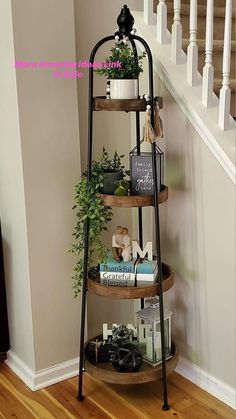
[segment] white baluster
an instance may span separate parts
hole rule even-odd
[[[174,21],[172,25],[172,59],[175,64],[177,64],[181,61],[182,47],[182,28],[180,12],[181,12],[181,0],[174,0]]]
[[[196,38],[197,30],[197,0],[190,0],[190,27],[189,31],[190,33],[189,44],[187,50],[187,80],[192,87],[196,84],[197,76],[198,59],[198,55],[197,36]]]
[[[213,91],[214,69],[212,62],[213,40],[213,26],[214,4],[214,0],[207,0],[207,5],[206,28],[206,33],[205,56],[205,65],[203,69],[203,74],[202,97],[202,102],[205,107],[210,107],[212,103]]]
[[[159,0],[159,3],[157,7],[157,39],[161,44],[165,44],[167,41],[167,7],[165,3],[165,0]]]
[[[144,0],[144,20],[146,24],[151,25],[153,22],[153,0]]]
[[[228,129],[229,123],[230,107],[231,91],[229,86],[230,68],[231,43],[231,37],[232,15],[232,0],[226,0],[225,18],[224,35],[224,39],[223,62],[223,67],[222,72],[223,76],[222,87],[220,91],[219,116],[219,124],[221,129],[224,130]]]

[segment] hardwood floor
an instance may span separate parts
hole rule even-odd
[[[49,419],[83,418],[88,419],[162,419],[175,417],[181,419],[236,419],[236,412],[176,373],[171,374],[169,378],[169,401],[172,408],[166,412],[161,411],[162,402],[161,397],[162,393],[160,382],[141,385],[127,386],[113,385],[109,386],[93,379],[86,374],[84,376],[84,388],[85,400],[81,402],[76,401],[77,383],[76,377],[35,392],[30,391],[5,364],[0,364],[0,418],[13,418],[26,419],[30,418]]]

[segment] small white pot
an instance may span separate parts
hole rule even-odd
[[[113,99],[137,99],[138,97],[138,79],[111,79],[110,82],[110,98]]]

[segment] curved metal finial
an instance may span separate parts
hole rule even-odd
[[[130,10],[127,6],[125,4],[121,10],[120,14],[117,19],[117,22],[119,27],[119,31],[120,35],[129,35],[133,28],[134,22],[134,18],[130,12]]]

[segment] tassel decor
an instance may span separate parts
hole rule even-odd
[[[148,105],[146,107],[146,119],[143,130],[143,137],[145,142],[152,143],[155,141],[155,135],[151,122],[151,107],[152,106]]]
[[[154,124],[154,130],[155,138],[158,139],[162,138],[163,136],[163,124],[161,118],[160,119],[159,106],[158,101],[156,101],[155,104]]]

